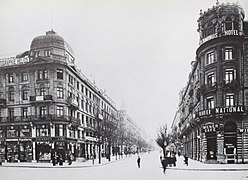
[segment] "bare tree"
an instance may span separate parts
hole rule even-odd
[[[164,157],[166,157],[166,148],[169,144],[170,142],[170,138],[171,140],[169,133],[168,135],[168,131],[167,124],[166,124],[162,126],[161,126],[158,131],[157,134],[157,139],[155,140],[158,145],[162,148]]]

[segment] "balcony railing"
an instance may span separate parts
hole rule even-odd
[[[53,100],[53,96],[51,95],[46,95],[42,96],[30,96],[30,101],[33,102],[51,102]]]
[[[78,108],[79,105],[77,100],[70,97],[68,97],[67,102],[69,105],[70,106],[77,108]]]
[[[215,82],[216,83],[209,84],[205,84],[201,86],[199,90],[200,92],[200,94],[204,94],[211,91],[216,91],[217,89],[217,83]]]
[[[227,81],[223,81],[222,86],[223,89],[228,90],[238,90],[240,88],[240,84],[238,80],[234,80],[230,81],[229,82]]]
[[[24,122],[56,122],[60,121],[62,122],[73,123],[79,125],[80,123],[80,119],[76,118],[77,117],[67,116],[49,115],[45,115],[41,116],[31,115],[33,116],[21,117],[23,116],[6,117],[0,117],[0,123],[7,123]]]

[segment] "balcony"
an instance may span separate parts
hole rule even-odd
[[[68,97],[67,102],[69,106],[73,108],[78,109],[79,107],[78,108],[79,105],[77,100],[70,97]]]
[[[5,107],[6,105],[6,99],[2,99],[1,97],[0,102],[0,107]]]
[[[35,103],[35,102],[39,103],[37,102],[51,102],[53,100],[53,96],[51,95],[45,95],[43,96],[30,96],[30,101]]]
[[[232,80],[234,81],[226,82],[228,81],[223,81],[222,83],[222,87],[224,90],[228,90],[235,91],[239,90],[240,86],[240,84],[238,80]]]
[[[200,94],[203,94],[201,95],[208,93],[209,92],[213,92],[217,90],[217,83],[216,82],[211,84],[206,84],[202,85],[199,89]]]

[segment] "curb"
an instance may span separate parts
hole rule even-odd
[[[226,168],[228,169],[220,168],[174,168],[168,167],[167,169],[173,170],[177,170],[192,171],[248,171],[248,168],[239,168],[241,169],[235,168]]]
[[[10,165],[4,166],[6,165],[0,165],[0,168],[92,168],[100,166],[102,166],[110,164],[124,160],[128,159],[126,158],[124,159],[122,159],[111,161],[104,163],[100,164],[88,165],[72,165],[58,166],[60,165],[54,166],[50,166],[50,164],[49,162],[49,166],[45,166],[33,165]]]

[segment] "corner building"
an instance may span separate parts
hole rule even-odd
[[[72,50],[68,43],[60,36],[52,30],[43,35],[38,36],[33,39],[29,50],[14,57],[0,59],[0,138],[1,142],[0,147],[0,155],[3,160],[10,162],[49,161],[56,155],[61,156],[66,161],[68,153],[71,153],[75,159],[88,159],[97,156],[97,152],[102,152],[103,157],[109,153],[106,149],[106,143],[97,147],[98,138],[95,133],[95,128],[100,120],[104,118],[110,121],[117,121],[117,110],[113,102],[100,90],[92,83],[76,68],[74,55]],[[101,150],[97,150],[100,146]]]
[[[192,64],[192,68],[187,85],[182,92],[179,108],[180,114],[178,125],[180,132],[181,146],[183,153],[193,159],[209,163],[241,163],[248,162],[248,118],[247,114],[248,98],[248,22],[244,21],[245,14],[243,9],[238,4],[219,4],[217,1],[216,5],[204,12],[200,11],[200,16],[198,20],[198,30],[200,37],[199,47],[196,51],[196,59]]]

